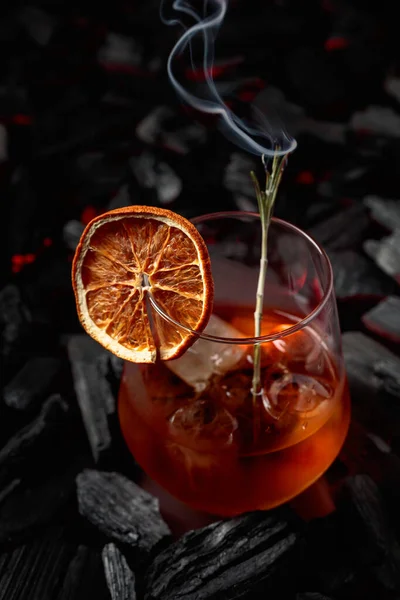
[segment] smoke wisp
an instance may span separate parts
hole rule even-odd
[[[218,116],[220,125],[226,137],[245,150],[249,152],[260,156],[271,157],[276,153],[282,155],[292,151],[296,148],[296,141],[286,131],[276,114],[269,114],[268,107],[264,110],[253,104],[251,124],[238,117],[227,105],[222,98],[212,77],[214,58],[215,41],[219,30],[224,20],[227,10],[227,0],[205,0],[198,2],[202,7],[202,14],[193,7],[194,2],[183,0],[174,0],[172,4],[172,17],[165,17],[165,0],[161,6],[161,19],[165,24],[185,27],[185,31],[174,46],[168,58],[167,64],[168,76],[174,88],[183,101],[199,111]],[[201,97],[191,92],[186,84],[179,81],[176,72],[176,65],[179,58],[186,53],[193,67],[194,63],[192,45],[194,41],[202,43],[202,68],[206,85],[206,97]],[[193,20],[193,25],[186,27],[183,23],[183,18]]]

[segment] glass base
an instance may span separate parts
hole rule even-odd
[[[151,479],[148,475],[144,474],[140,485],[144,489],[157,498],[158,498],[160,506],[160,512],[164,520],[168,525],[174,538],[176,539],[191,530],[201,528],[220,520],[221,516],[208,514],[191,508],[171,495],[156,482]],[[291,500],[288,504],[299,517],[305,521],[324,517],[334,512],[336,508],[334,498],[327,481],[323,476],[297,496]]]
[[[141,487],[154,496],[159,500],[160,512],[164,520],[168,525],[174,538],[178,538],[185,533],[191,530],[201,528],[214,522],[220,520],[219,516],[209,514],[191,508],[173,496],[147,475],[144,472],[142,481],[140,483]]]

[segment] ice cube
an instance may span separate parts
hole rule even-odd
[[[165,364],[172,372],[189,385],[193,387],[197,393],[206,390],[212,375],[222,375],[234,368],[244,355],[246,351],[246,346],[242,345],[227,344],[198,339],[185,353],[181,358],[174,360],[165,362]],[[242,338],[243,334],[239,331],[215,315],[212,315],[204,332],[213,336],[229,338]]]
[[[308,327],[307,327],[280,339],[272,341],[272,343],[276,349],[281,351],[289,360],[296,361],[314,360],[320,352],[320,344],[316,338],[316,334]],[[274,332],[283,332],[293,326],[293,322],[288,324],[281,324],[274,329]]]
[[[324,380],[306,375],[287,372],[277,379],[264,382],[264,388],[263,402],[266,409],[272,416],[278,419],[288,413],[295,414],[309,418],[314,416],[319,410],[320,406],[333,396],[333,391],[330,385]]]
[[[246,400],[251,396],[252,380],[252,371],[235,370],[216,380],[208,387],[207,394],[215,401],[221,403],[234,414],[241,408],[246,407]]]
[[[212,452],[232,445],[234,437],[234,433],[238,425],[236,419],[224,408],[209,400],[196,400],[178,409],[169,419],[169,427],[170,439],[183,446],[202,452]]]
[[[325,351],[324,353],[325,346],[321,339],[315,331],[309,327],[305,328],[287,336],[272,342],[268,350],[269,354],[277,362],[280,360],[288,364],[292,362],[303,363],[307,372],[313,375],[321,375],[327,367]],[[294,324],[282,324],[275,329],[275,331],[284,331]]]
[[[123,389],[130,390],[129,393],[133,395],[133,401],[139,416],[157,432],[164,432],[167,419],[178,409],[192,399],[195,394],[193,389],[178,378],[165,368],[165,363],[159,363],[152,365],[144,365],[132,363],[127,363],[124,370],[122,383]]]

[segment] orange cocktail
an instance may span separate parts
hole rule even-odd
[[[119,410],[122,432],[132,453],[148,475],[172,494],[194,508],[214,514],[229,515],[256,509],[266,509],[290,499],[314,482],[334,460],[344,440],[349,425],[349,400],[344,375],[339,373],[332,357],[311,331],[303,330],[264,349],[262,374],[264,394],[258,412],[254,413],[250,391],[252,374],[246,347],[234,369],[222,375],[213,373],[203,391],[197,392],[164,363],[148,366],[127,364],[120,389]],[[252,318],[237,310],[232,314],[223,310],[224,323],[240,324],[244,333],[252,334]],[[286,327],[291,323],[287,316],[271,310],[264,317],[274,328]],[[312,373],[318,362],[318,376]]]
[[[120,391],[119,412],[122,431],[129,448],[146,473],[171,494],[193,508],[214,514],[231,515],[255,509],[267,509],[294,497],[320,477],[336,457],[347,433],[350,413],[349,399],[340,350],[340,340],[329,264],[325,255],[308,237],[287,224],[275,220],[271,229],[270,262],[265,294],[261,347],[262,393],[254,400],[252,393],[252,359],[254,351],[254,319],[251,301],[256,289],[257,255],[246,261],[229,242],[235,229],[238,249],[244,237],[250,243],[258,237],[256,218],[228,215],[197,222],[209,246],[215,285],[214,309],[209,325],[183,357],[177,360],[146,365],[126,363]],[[247,258],[248,247],[243,246],[242,251]]]

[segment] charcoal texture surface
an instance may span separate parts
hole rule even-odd
[[[385,506],[377,486],[369,476],[360,474],[346,480],[346,486],[356,512],[363,524],[364,531],[357,531],[356,527],[352,537],[353,543],[358,548],[358,555],[362,562],[370,568],[383,586],[393,591],[400,591],[400,546],[393,533],[392,528],[385,514]]]
[[[374,264],[369,258],[352,250],[345,250],[328,252],[329,257],[332,264],[336,296],[341,299],[358,296],[385,296],[394,292],[395,286]]]
[[[80,513],[102,532],[112,540],[123,543],[138,549],[144,560],[155,545],[170,533],[168,527],[161,518],[158,508],[158,501],[127,478],[117,473],[110,473],[87,469],[77,477],[77,488],[79,508]]]
[[[47,451],[51,450],[51,442],[60,432],[61,426],[65,419],[68,408],[66,404],[59,395],[53,395],[46,401],[41,410],[39,415],[30,423],[16,433],[6,444],[0,451],[0,485],[11,478],[18,476],[23,465],[38,459],[38,451],[43,450]]]
[[[388,229],[392,231],[396,229],[400,229],[400,200],[388,199],[384,199],[377,196],[365,196],[364,201],[365,205],[370,209],[372,217],[379,223]]]
[[[282,515],[276,512],[260,513],[249,514],[226,521],[219,522],[186,534],[179,540],[157,555],[147,572],[145,600],[172,600],[178,598],[185,600],[208,600],[246,598],[261,598],[273,590],[280,589],[281,594],[295,582],[288,580],[287,575],[294,566],[297,535]]]
[[[122,553],[115,544],[111,543],[105,546],[102,552],[102,556],[107,584],[111,595],[112,600],[136,600],[135,583],[135,577]]]
[[[68,502],[72,499],[75,487],[74,482],[79,465],[72,465],[66,470],[30,487],[25,486],[20,482],[12,488],[0,505],[0,543],[24,540],[48,523],[57,518]]]
[[[123,367],[123,361],[117,357],[108,352],[99,353],[99,354],[95,361],[95,366],[98,377],[101,382],[101,390],[100,399],[101,403],[105,408],[107,415],[113,415],[116,411],[116,399],[118,395],[118,390]]]
[[[366,252],[375,262],[384,273],[394,278],[394,280],[400,285],[400,230],[397,230],[390,235],[379,240],[366,240],[364,243],[364,248]]]
[[[96,600],[109,600],[109,594],[106,583],[104,573],[100,552],[96,549],[90,548],[81,544],[76,550],[70,561],[63,580],[60,586],[56,600],[88,600],[92,598]]]
[[[34,409],[38,403],[42,401],[49,390],[60,367],[60,362],[57,358],[42,356],[44,357],[34,357],[28,360],[24,366],[12,380],[7,385],[4,390],[4,401],[10,407],[19,410],[23,410]]]
[[[352,396],[355,401],[363,401],[369,398],[377,400],[385,391],[395,399],[398,395],[400,389],[399,383],[400,363],[400,358],[395,355],[381,344],[360,332],[347,332],[342,335],[345,363]]]
[[[9,552],[0,555],[0,600],[53,600],[58,586],[63,578],[70,559],[71,548],[62,540],[62,530],[55,530],[51,532],[43,532],[42,536]]]
[[[76,335],[69,338],[67,342],[68,353],[71,364],[75,390],[86,431],[95,461],[99,461],[103,456],[109,453],[111,446],[111,434],[107,416],[115,410],[115,400],[112,394],[109,383],[99,367],[99,358],[108,354],[104,349],[87,335]]]
[[[393,401],[394,406],[399,407],[400,393],[400,374],[398,368],[398,360],[392,359],[379,361],[374,368],[374,373],[382,382],[383,389]]]
[[[372,309],[363,315],[362,319],[364,324],[372,331],[395,342],[400,342],[400,296],[389,296]]]
[[[356,204],[346,210],[343,210],[309,229],[310,235],[326,249],[334,251],[345,250],[356,247],[362,242],[370,222],[366,209],[362,204]]]
[[[64,226],[63,231],[63,238],[66,245],[70,250],[75,251],[78,244],[81,236],[83,232],[84,228],[83,224],[79,221],[75,220],[72,220],[67,222]]]

